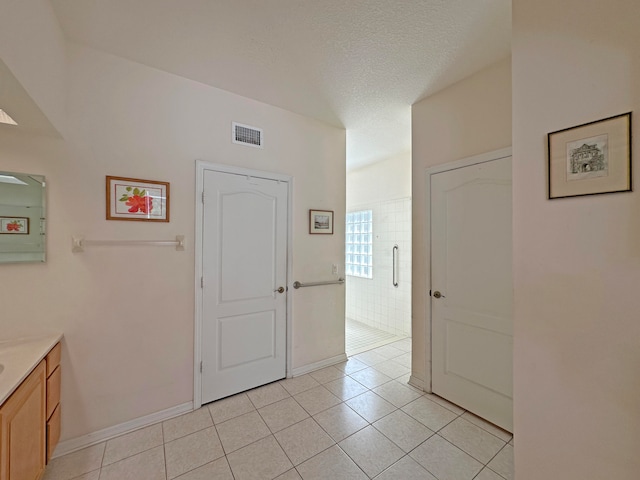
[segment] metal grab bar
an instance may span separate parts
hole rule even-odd
[[[392,277],[393,275],[392,282],[394,287],[396,288],[400,285],[399,284],[396,278],[396,255],[399,249],[398,245],[396,243],[393,248],[392,252],[393,262],[393,270]]]
[[[302,283],[298,281],[293,282],[293,287],[296,289],[307,287],[327,285],[338,284],[343,284],[345,280],[343,279],[345,278],[340,278],[337,280],[330,281],[316,282]]]

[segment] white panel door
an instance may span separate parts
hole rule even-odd
[[[205,170],[204,175],[203,244],[202,366],[202,404],[284,378],[286,374],[286,269],[287,247],[287,182]]]
[[[432,388],[433,392],[509,431],[513,430],[512,409],[512,296],[512,238],[511,157],[500,159],[431,175],[432,353]]]

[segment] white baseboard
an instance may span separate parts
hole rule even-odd
[[[292,373],[292,377],[300,376],[319,369],[339,363],[347,361],[347,357],[345,353],[340,355],[336,356],[317,362],[293,369]]]
[[[424,381],[418,378],[413,375],[411,375],[409,379],[408,384],[412,386],[428,393],[426,387],[425,389],[425,385]]]
[[[52,458],[56,458],[111,439],[144,427],[152,425],[188,412],[193,411],[193,402],[189,402],[141,417],[110,427],[65,441],[59,443],[53,454]]]

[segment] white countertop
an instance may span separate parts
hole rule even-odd
[[[0,405],[4,402],[56,344],[62,339],[62,334],[50,334],[41,336],[26,337],[10,340],[0,340]]]

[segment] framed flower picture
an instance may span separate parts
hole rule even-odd
[[[170,222],[170,186],[169,182],[163,182],[122,177],[106,176],[106,220],[118,220],[164,222]]]
[[[29,234],[29,217],[14,217],[0,216],[0,234],[10,234],[14,235],[18,234]]]

